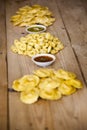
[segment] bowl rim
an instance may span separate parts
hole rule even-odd
[[[40,33],[46,31],[46,29],[47,29],[45,25],[39,25],[35,24],[33,25],[27,26],[26,28],[26,32],[29,33]],[[43,27],[43,30],[41,31],[36,32],[30,31],[28,29],[33,27]]]
[[[53,54],[37,54],[32,57],[32,61],[35,63],[39,63],[44,64],[53,62],[57,59],[56,58]],[[40,62],[33,60],[37,57],[40,57],[38,56],[49,56],[53,58],[53,60],[51,61],[44,62]]]

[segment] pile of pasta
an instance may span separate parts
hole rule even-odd
[[[15,53],[16,53],[29,56],[31,57],[37,54],[45,53],[49,53],[54,54],[63,49],[64,47],[60,40],[56,37],[52,35],[49,33],[37,33],[35,34],[29,34],[24,37],[21,37],[20,40],[14,40],[14,44],[11,46],[11,50]]]
[[[45,7],[38,5],[35,5],[31,6],[25,6],[21,8],[19,8],[19,10],[15,13],[17,14],[11,17],[11,23],[12,21],[13,25],[18,26],[27,26],[39,23],[40,24],[44,24],[42,25],[48,26],[52,25],[55,20],[55,19],[52,14],[52,12],[47,8],[49,7]]]
[[[26,75],[21,78],[14,81],[13,82],[12,88],[17,91],[20,92],[20,98],[22,102],[27,104],[31,104],[35,102],[39,99],[39,97],[43,99],[50,100],[57,100],[61,98],[62,98],[63,95],[68,96],[66,95],[70,95],[76,92],[76,90],[80,89],[81,87],[82,89],[82,85],[81,81],[79,81],[74,73],[66,71],[62,69],[56,70],[45,68],[41,68],[36,70],[30,75]]]

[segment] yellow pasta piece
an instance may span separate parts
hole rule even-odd
[[[70,85],[74,87],[80,89],[78,88],[82,88],[82,84],[81,81],[80,81],[76,79],[70,79],[72,80],[67,80],[64,82],[68,85]]]
[[[61,70],[55,71],[55,75],[59,78],[61,78],[67,80],[76,78],[76,75],[74,73],[66,71],[62,69],[59,69]]]
[[[15,80],[13,83],[12,88],[17,91],[19,91],[19,92],[24,90],[24,86],[20,84],[20,80]]]
[[[39,69],[34,71],[33,73],[39,77],[43,78],[47,77],[51,77],[50,76],[53,72],[53,70],[51,69],[44,68],[46,69],[42,68],[41,68]]]
[[[11,49],[14,53],[17,53],[18,52],[17,48],[13,45],[12,44]]]
[[[61,98],[62,97],[61,92],[57,91],[59,90],[54,89],[50,91],[43,91],[45,90],[41,91],[40,92],[40,96],[42,99],[53,100],[57,100]]]
[[[70,95],[76,92],[76,88],[75,88],[64,83],[57,89],[64,95]]]
[[[58,80],[54,80],[50,78],[47,78],[45,79],[41,82],[39,83],[39,87],[41,90],[45,90],[49,91],[54,89],[55,88],[59,87],[60,83],[58,82],[56,81]]]
[[[34,103],[38,100],[39,96],[39,90],[36,88],[33,89],[29,91],[25,91],[21,92],[20,98],[23,103],[30,104]]]
[[[39,81],[39,77],[35,75],[28,75],[24,76],[18,80],[16,80],[13,82],[13,86],[12,87],[17,91],[22,91],[28,89],[26,90],[30,90],[38,85]]]
[[[25,75],[27,76],[23,76],[21,79],[21,83],[25,85],[25,86],[29,86],[27,85],[32,86],[34,87],[38,85],[39,81],[39,77],[35,75]]]

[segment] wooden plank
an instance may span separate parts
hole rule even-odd
[[[1,3],[0,6],[0,33],[1,31],[0,36],[0,130],[7,130],[7,72],[6,63],[7,65],[6,60],[6,38],[5,23],[5,2],[2,0],[0,2]]]
[[[87,0],[81,0],[83,6],[86,12],[87,12]]]
[[[29,0],[23,1],[19,1],[13,0],[15,1],[8,0],[6,6],[7,4],[6,12],[7,16],[6,20],[7,26],[7,41],[8,47],[7,45],[8,55],[8,81],[9,87],[11,87],[13,80],[14,80],[26,74],[29,74],[34,70],[40,67],[38,67],[32,63],[30,58],[23,56],[18,55],[11,52],[10,47],[12,44],[14,39],[18,38],[22,36],[26,35],[25,30],[25,28],[14,27],[9,21],[10,18],[15,12],[18,8],[23,6],[27,4],[31,5],[34,4],[40,4],[44,6],[48,6],[52,11],[56,17],[56,21],[53,25],[48,28],[48,31],[61,39],[65,46],[65,49],[58,54],[56,55],[57,59],[57,61],[51,66],[48,68],[53,68],[57,69],[59,68],[63,68],[67,70],[75,72],[77,74],[78,78],[82,80],[84,88],[71,96],[65,97],[58,101],[50,101],[40,100],[34,104],[30,105],[23,104],[20,100],[19,97],[19,93],[17,93],[13,92],[13,93],[9,92],[9,128],[12,130],[63,130],[79,130],[86,130],[87,126],[86,124],[87,116],[86,107],[87,109],[87,104],[85,103],[87,98],[87,90],[84,83],[77,60],[74,53],[70,43],[69,37],[67,36],[66,29],[62,20],[62,18],[57,4],[55,0],[49,1],[51,0],[47,0],[41,1],[42,0],[37,0],[27,1]]]
[[[82,1],[78,0],[77,1],[73,0],[67,1],[69,0],[63,1],[65,0],[58,0],[58,1],[56,0],[58,6],[61,14],[62,16],[63,21],[65,25],[65,27],[67,30],[67,32],[69,35],[70,42],[73,49],[75,53],[76,57],[78,61],[78,63],[84,77],[85,82],[87,82],[87,77],[86,79],[87,75],[87,13],[86,8],[87,10],[86,6],[87,7],[86,5],[87,1],[83,0]]]

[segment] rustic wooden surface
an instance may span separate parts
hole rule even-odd
[[[7,69],[6,64],[7,66],[6,59],[7,59],[6,56],[6,35],[5,20],[5,5],[4,1],[1,0],[0,3],[3,3],[1,4],[0,5],[0,33],[1,31],[0,36],[0,130],[6,130],[7,128],[7,106],[8,108],[7,101],[8,97],[7,96]]]
[[[0,130],[56,130],[87,130],[87,74],[87,5],[87,1],[85,0],[31,0],[33,1],[27,0],[13,0],[15,1],[10,0],[4,1],[0,0],[1,1],[0,8],[0,27],[1,31],[0,38],[0,74],[0,103],[1,101],[0,110]],[[34,70],[39,68],[38,66],[34,65],[29,57],[25,56],[18,55],[11,52],[10,47],[15,39],[19,38],[26,35],[25,28],[14,27],[10,21],[10,17],[15,14],[19,7],[25,6],[26,4],[31,5],[35,4],[39,4],[44,6],[48,6],[53,13],[56,19],[55,23],[47,29],[50,33],[60,38],[63,43],[65,47],[63,50],[56,55],[57,60],[52,66],[48,67],[57,69],[62,68],[76,73],[78,78],[83,82],[83,87],[85,87],[74,94],[70,96],[64,97],[58,101],[49,101],[41,100],[31,105],[27,105],[22,103],[19,98],[19,93],[13,92],[7,92],[7,85],[10,89],[13,81],[18,78],[26,74],[30,74]],[[5,57],[7,52],[7,58]]]

